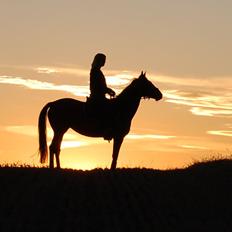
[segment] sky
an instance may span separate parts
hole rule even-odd
[[[118,167],[141,167],[162,169],[183,167],[195,161],[217,156],[231,156],[232,152],[232,48],[231,44],[232,38],[232,2],[228,0],[204,0],[200,1],[186,0],[169,1],[165,0],[120,0],[116,1],[102,0],[95,1],[55,0],[19,0],[0,0],[0,26],[1,30],[0,51],[0,164],[28,164],[39,165],[37,124],[39,112],[46,103],[60,98],[69,97],[84,101],[89,94],[89,72],[94,55],[99,52],[106,54],[107,60],[103,70],[108,85],[119,94],[143,70],[147,72],[147,78],[160,89],[164,96],[161,101],[143,100],[132,122],[131,131],[124,141],[119,154]],[[80,169],[109,168],[111,163],[112,144],[105,141],[101,138],[93,138],[85,137],[70,130],[64,136],[61,153],[61,167]],[[48,141],[52,139],[52,132],[48,123]]]

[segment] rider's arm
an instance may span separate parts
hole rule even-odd
[[[107,87],[107,89],[106,93],[113,97],[116,95],[115,91],[110,88]]]

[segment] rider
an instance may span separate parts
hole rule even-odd
[[[92,63],[92,65],[90,73],[90,99],[98,101],[103,101],[107,98],[105,98],[105,94],[108,94],[113,97],[115,96],[115,92],[111,89],[107,87],[105,77],[102,71],[101,70],[101,66],[102,68],[105,64],[106,58],[105,54],[99,53],[97,54],[96,54]]]
[[[110,97],[114,97],[115,93],[111,88],[107,87],[105,77],[102,71],[101,70],[101,66],[102,68],[105,64],[106,58],[105,54],[99,53],[97,54],[96,54],[92,63],[92,65],[90,73],[90,96],[89,100],[93,103],[92,108],[94,103],[94,111],[99,112],[96,114],[96,118],[101,118],[103,121],[105,125],[102,127],[105,127],[104,135],[104,139],[109,140],[113,139],[112,138],[111,133],[113,128],[108,126],[112,120],[107,117],[107,112],[108,114],[109,110],[107,110],[107,99],[104,95],[109,93]]]

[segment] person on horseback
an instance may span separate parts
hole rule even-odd
[[[101,69],[105,64],[106,60],[106,56],[101,53],[97,53],[99,54],[96,54],[93,60],[90,72],[90,96],[88,100],[91,106],[92,111],[95,112],[95,118],[98,120],[102,120],[103,124],[102,125],[104,131],[104,135],[103,136],[105,140],[111,140],[112,138],[112,118],[109,118],[109,116],[113,117],[114,116],[108,114],[110,113],[109,107],[108,100],[105,95],[109,93],[110,97],[115,97],[115,91],[108,87],[107,86],[105,77]]]
[[[101,70],[101,66],[102,68],[105,64],[106,58],[105,54],[99,53],[97,54],[96,54],[92,63],[92,65],[90,73],[90,99],[96,101],[103,101],[106,99],[105,94],[109,94],[112,98],[113,97],[115,96],[115,92],[110,88],[107,87],[105,77],[102,71]]]

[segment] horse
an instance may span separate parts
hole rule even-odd
[[[157,101],[163,98],[161,91],[146,78],[146,74],[142,71],[139,77],[134,79],[118,96],[112,99],[107,99],[107,104],[94,107],[94,103],[83,102],[70,98],[63,98],[46,104],[42,109],[39,115],[38,121],[39,141],[40,162],[43,163],[47,162],[48,153],[46,129],[46,122],[47,116],[54,133],[54,135],[51,143],[49,147],[49,167],[54,169],[54,156],[56,159],[56,167],[60,169],[60,148],[63,136],[69,128],[70,128],[80,134],[91,137],[104,137],[107,128],[111,128],[109,140],[113,139],[113,152],[112,157],[111,170],[115,170],[116,168],[119,151],[125,136],[129,133],[132,119],[136,113],[142,98],[151,98]]]

